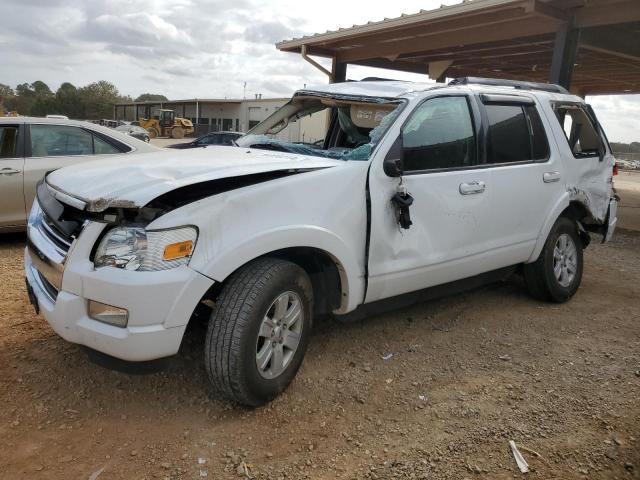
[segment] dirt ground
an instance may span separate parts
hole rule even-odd
[[[199,342],[194,337],[162,373],[134,376],[107,370],[89,362],[85,351],[58,338],[27,302],[22,271],[23,235],[0,237],[0,479],[227,479],[252,477],[262,479],[506,479],[528,477],[534,479],[640,479],[640,174],[622,174],[617,181],[623,200],[620,228],[610,245],[593,244],[586,251],[583,285],[568,305],[542,304],[529,298],[518,278],[458,296],[422,304],[347,325],[328,320],[317,323],[309,353],[293,385],[271,405],[251,411],[208,398]],[[521,475],[507,444],[514,439],[533,471]]]

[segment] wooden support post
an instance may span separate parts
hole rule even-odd
[[[564,23],[556,33],[549,79],[550,83],[557,84],[569,89],[571,85],[571,80],[575,62],[577,57],[580,33],[579,29],[574,28],[574,21],[573,18]]]
[[[450,60],[444,60],[442,61],[433,61],[428,64],[428,74],[431,79],[439,83],[444,83],[446,80],[446,70],[454,63]]]
[[[347,65],[346,63],[338,62],[334,56],[332,63],[332,69],[330,81],[332,83],[346,82]]]

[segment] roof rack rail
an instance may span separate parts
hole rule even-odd
[[[512,87],[516,89],[527,90],[539,90],[554,93],[569,94],[570,92],[560,85],[525,81],[476,77],[459,77],[450,81],[448,85],[463,85],[476,84],[494,86],[501,86]]]

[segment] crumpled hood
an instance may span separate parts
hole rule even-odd
[[[99,212],[111,207],[131,208],[143,206],[160,195],[184,186],[218,179],[243,176],[268,172],[315,169],[339,166],[343,161],[310,156],[236,147],[212,146],[206,148],[183,151],[168,151],[130,156],[121,156],[72,165],[50,173],[46,180],[49,187],[69,196],[84,202],[86,211]]]

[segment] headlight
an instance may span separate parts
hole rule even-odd
[[[166,230],[148,231],[141,227],[116,227],[109,231],[101,240],[96,251],[94,261],[95,267],[109,266],[136,271],[154,271],[170,269],[187,264],[193,252],[197,238],[197,230],[193,227],[184,227]]]

